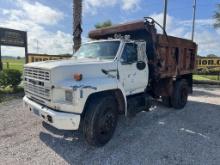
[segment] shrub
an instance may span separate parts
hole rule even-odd
[[[5,71],[0,71],[0,87],[6,88],[4,87],[8,86],[7,80],[7,76]]]
[[[0,86],[4,87],[4,88],[8,86],[13,87],[11,88],[16,89],[19,84],[20,84],[22,79],[21,78],[22,75],[20,71],[12,69],[6,69],[8,70],[4,70],[0,72]]]

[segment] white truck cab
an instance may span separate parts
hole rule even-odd
[[[120,112],[128,116],[128,105],[127,101],[128,97],[144,93],[147,86],[149,73],[147,56],[146,55],[146,45],[145,41],[136,41],[124,38],[118,39],[110,39],[93,41],[86,43],[75,53],[71,59],[65,60],[30,63],[25,65],[24,71],[25,96],[23,99],[25,107],[26,107],[40,118],[58,129],[67,130],[77,130],[81,124],[87,142],[98,147],[105,144],[111,139],[117,123],[117,116]]]

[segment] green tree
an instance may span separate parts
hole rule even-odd
[[[211,54],[207,55],[207,57],[218,57],[218,56],[214,54]]]
[[[215,29],[216,28],[220,28],[220,5],[219,3],[217,8],[219,8],[215,11],[214,18],[216,20],[214,24]]]
[[[112,26],[112,22],[110,20],[106,20],[108,21],[105,21],[101,23],[97,23],[95,26],[96,29],[98,29]]]

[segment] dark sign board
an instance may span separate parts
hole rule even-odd
[[[27,33],[23,31],[21,31],[10,29],[4,28],[0,28],[0,45],[9,46],[26,47],[27,43]]]
[[[25,48],[25,52],[26,62],[27,64],[28,58],[28,48],[27,44],[28,46],[27,39],[27,32],[11,29],[5,28],[0,28],[0,71],[1,71],[3,67],[1,57],[1,46],[8,46],[23,47]]]

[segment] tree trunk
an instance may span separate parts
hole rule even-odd
[[[73,37],[74,47],[73,45],[74,52],[78,50],[80,48],[81,44],[81,37],[82,29],[81,25],[82,21],[82,0],[73,0]]]

